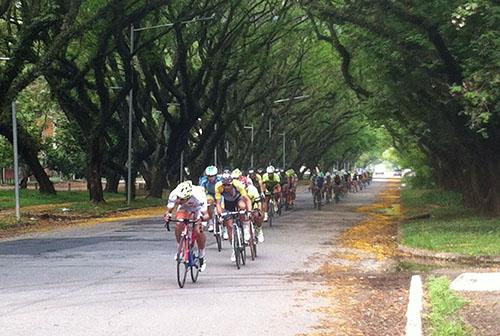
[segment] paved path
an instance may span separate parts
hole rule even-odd
[[[324,248],[323,243],[335,240],[339,233],[359,220],[361,215],[353,212],[344,215],[342,219],[335,218],[335,207],[326,207],[320,213],[313,208],[309,193],[303,192],[298,195],[297,208],[276,220],[272,228],[266,228],[264,244],[259,245],[259,257],[239,270],[229,261],[230,253],[228,243],[222,253],[217,252],[213,238],[209,235],[207,253],[208,268],[194,285],[188,280],[184,289],[179,289],[176,282],[174,257],[176,245],[172,233],[166,233],[160,218],[126,222],[107,223],[84,228],[73,228],[48,233],[26,236],[0,242],[0,335],[23,335],[179,335],[185,328],[190,335],[293,335],[306,331],[318,322],[318,317],[310,309],[324,303],[312,294],[321,287],[320,283],[296,280],[292,273],[314,271],[319,265],[315,258]],[[367,191],[350,196],[343,205],[353,207],[371,202],[383,183],[374,183]]]

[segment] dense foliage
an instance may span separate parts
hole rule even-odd
[[[139,172],[145,179],[151,197],[160,197],[162,189],[178,180],[181,155],[193,179],[209,164],[248,167],[253,155],[254,165],[263,166],[270,163],[295,167],[321,165],[327,167],[370,163],[376,161],[387,147],[394,146],[405,165],[414,166],[420,176],[430,175],[439,186],[460,191],[468,205],[492,212],[500,212],[500,193],[494,188],[500,167],[499,130],[499,6],[493,1],[377,1],[359,0],[351,1],[211,0],[197,1],[91,0],[70,2],[47,0],[40,1],[0,2],[0,55],[12,58],[0,64],[1,134],[10,140],[8,103],[42,76],[50,88],[50,95],[31,102],[31,106],[45,105],[65,115],[45,154],[45,163],[68,174],[79,165],[89,182],[90,198],[96,202],[103,201],[101,178],[106,177],[111,190],[126,174],[129,100],[133,106],[133,180]],[[22,156],[39,180],[44,178],[38,157],[44,143],[23,121],[20,134]]]

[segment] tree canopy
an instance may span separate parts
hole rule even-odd
[[[52,109],[58,117],[58,134],[45,149],[31,126],[38,124],[20,119],[20,149],[23,159],[33,172],[45,192],[54,192],[43,168],[43,163],[68,174],[76,166],[86,166],[78,173],[86,175],[92,202],[104,202],[101,178],[108,179],[108,188],[116,189],[119,178],[126,177],[129,102],[132,102],[133,148],[132,179],[139,174],[145,178],[150,197],[161,197],[162,190],[178,181],[181,155],[194,179],[209,164],[248,167],[253,156],[255,165],[284,165],[295,168],[320,164],[328,168],[346,162],[366,166],[392,145],[406,164],[415,166],[422,176],[429,176],[441,187],[461,192],[467,205],[492,213],[500,213],[500,192],[495,188],[500,170],[499,122],[500,8],[496,1],[479,0],[431,1],[305,1],[257,0],[149,1],[131,0],[31,1],[0,1],[0,56],[11,58],[0,63],[0,134],[11,141],[9,105],[16,98],[21,101],[33,87],[49,92],[31,100],[29,109],[39,109],[41,115]]]

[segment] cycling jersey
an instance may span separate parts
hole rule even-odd
[[[215,197],[215,189],[217,182],[219,182],[221,180],[220,176],[216,176],[215,181],[216,182],[210,183],[207,176],[203,176],[200,178],[199,185],[205,189],[205,192],[213,197]]]
[[[258,186],[260,185],[260,182],[262,182],[262,178],[260,174],[255,174],[253,178],[250,174],[249,177],[252,181],[253,183],[253,185]]]
[[[272,192],[276,186],[277,185],[280,183],[280,179],[279,175],[275,174],[275,173],[271,176],[274,176],[271,178],[268,173],[265,173],[262,178],[262,182],[265,184],[265,188],[268,192]]]
[[[324,177],[319,176],[315,176],[313,182],[318,188],[322,188],[325,182],[325,181]]]
[[[182,210],[190,213],[194,213],[198,214],[201,212],[207,211],[207,199],[204,188],[197,186],[193,186],[192,195],[185,203],[181,204],[177,210]],[[167,208],[174,208],[177,202],[180,193],[180,189],[178,185],[170,194],[168,199]]]
[[[258,208],[258,203],[261,201],[260,194],[256,187],[252,185],[249,185],[247,188],[247,194],[250,199],[252,203],[253,209]]]
[[[232,187],[229,192],[225,190],[224,185],[221,181],[216,184],[215,189],[215,200],[220,201],[224,196],[224,201],[234,202],[238,200],[242,196],[248,196],[244,186],[240,181],[234,179],[232,182],[233,189]]]

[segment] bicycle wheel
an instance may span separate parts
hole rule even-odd
[[[214,235],[216,240],[218,251],[221,252],[222,246],[222,240],[221,233],[222,229],[221,224],[218,220],[215,220],[215,222]]]
[[[177,255],[177,278],[178,284],[180,288],[183,288],[186,280],[188,269],[188,262],[186,259],[186,254],[187,242],[185,237],[183,237],[180,242],[179,249]]]
[[[244,237],[244,231],[242,227],[241,226],[239,237],[239,252],[241,256],[241,264],[244,265],[246,264],[246,247]]]
[[[193,254],[192,257],[192,262],[190,266],[190,272],[192,281],[194,284],[197,280],[199,275],[200,269],[200,261],[199,256]]]
[[[240,269],[241,261],[240,250],[239,246],[240,238],[239,230],[237,226],[238,225],[233,225],[233,248],[235,256],[237,269]]]
[[[249,230],[250,236],[248,240],[250,249],[251,257],[252,261],[255,260],[255,256],[256,257],[254,245],[255,245],[255,237],[253,227],[253,223],[250,223],[250,227]]]
[[[268,218],[270,228],[272,226],[272,222],[274,215],[274,201],[270,200],[269,202],[268,209]]]
[[[316,194],[316,203],[315,201],[318,210],[322,209],[321,208],[321,193],[319,190]]]

